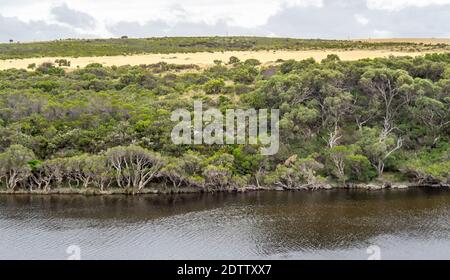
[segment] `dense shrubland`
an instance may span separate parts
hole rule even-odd
[[[254,37],[175,37],[132,39],[125,37],[118,39],[74,39],[43,42],[21,43],[0,44],[0,59],[39,57],[58,57],[65,56],[74,57],[97,56],[125,55],[147,53],[203,52],[222,51],[255,50],[297,50],[330,49],[352,50],[357,49],[393,49],[401,51],[448,50],[449,45],[441,44],[421,44],[398,42],[388,42],[380,43],[357,41],[335,40],[305,39]]]
[[[233,57],[225,64],[221,62],[203,71],[194,66],[177,66],[166,64],[112,67],[95,64],[69,72],[51,63],[36,66],[34,71],[11,69],[0,72],[0,170],[1,188],[11,191],[20,189],[47,192],[64,187],[82,190],[141,192],[152,187],[176,191],[189,189],[206,191],[240,189],[250,186],[290,189],[315,188],[332,185],[340,186],[378,181],[407,181],[419,184],[450,184],[450,54],[435,54],[417,58],[403,57],[346,62],[333,55],[318,63],[311,59],[300,61],[280,61],[274,66],[262,66],[256,61],[242,61]],[[229,108],[280,108],[280,151],[273,157],[260,156],[257,145],[174,145],[169,135],[175,123],[170,120],[171,112],[182,107],[191,110],[195,99],[203,101],[204,107],[216,107],[223,111]]]

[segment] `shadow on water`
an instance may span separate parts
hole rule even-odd
[[[387,246],[397,238],[440,239],[450,240],[450,191],[444,190],[415,188],[406,190],[361,191],[341,190],[306,192],[257,192],[241,194],[233,193],[123,196],[39,195],[0,195],[0,234],[11,242],[18,242],[27,249],[26,243],[38,240],[44,243],[52,242],[49,238],[60,235],[74,241],[89,244],[92,258],[109,258],[114,256],[142,258],[201,257],[235,257],[240,258],[272,256],[292,252],[312,252],[324,250],[339,250],[348,248],[365,247],[382,235]],[[9,235],[21,231],[25,234],[20,238]],[[88,239],[103,234],[98,242]],[[108,252],[98,251],[105,246],[110,246]],[[26,235],[34,232],[41,233],[31,238]],[[49,257],[55,257],[53,253],[48,252]],[[0,246],[6,246],[1,240]]]

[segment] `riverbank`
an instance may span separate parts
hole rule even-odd
[[[212,188],[203,188],[185,187],[176,189],[168,187],[154,187],[148,188],[138,191],[131,189],[122,189],[116,188],[108,190],[102,191],[98,189],[88,188],[75,188],[65,187],[52,189],[48,191],[38,190],[26,190],[22,189],[14,190],[0,190],[0,195],[87,195],[136,195],[157,194],[161,195],[176,194],[203,193],[241,193],[267,191],[291,192],[302,191],[315,191],[338,190],[351,190],[374,191],[388,189],[430,188],[450,188],[450,184],[437,184],[427,185],[411,183],[385,183],[381,184],[377,183],[369,183],[367,184],[348,184],[344,186],[327,184],[320,184],[307,186],[300,188],[286,188],[274,186],[266,187],[249,186],[238,188],[224,188],[220,189]]]

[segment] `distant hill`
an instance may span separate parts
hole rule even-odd
[[[450,45],[450,38],[385,38],[381,39],[359,39],[354,41],[360,41],[372,43],[412,43],[416,44],[433,45],[443,44],[446,45]]]
[[[166,37],[162,38],[155,38],[133,39],[128,38],[114,39],[72,39],[42,42],[22,43],[8,43],[0,44],[0,59],[26,58],[37,57],[56,57],[60,56],[73,57],[107,56],[149,53],[185,53],[211,51],[209,52],[226,51],[255,50],[309,50],[332,49],[346,50],[363,49],[386,49],[402,51],[417,51],[449,49],[450,45],[420,44],[413,42],[358,40],[333,40],[278,38],[259,37]]]

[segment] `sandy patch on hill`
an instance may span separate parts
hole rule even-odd
[[[292,59],[299,60],[306,59],[311,57],[318,61],[330,54],[336,54],[343,60],[356,60],[366,58],[373,58],[393,56],[415,56],[422,55],[430,52],[406,52],[383,50],[352,50],[348,51],[332,50],[309,50],[307,51],[241,51],[213,52],[184,53],[162,54],[148,54],[124,56],[88,57],[80,57],[76,58],[66,57],[50,57],[38,58],[16,59],[0,60],[0,70],[11,68],[26,69],[30,63],[35,63],[38,65],[44,62],[54,62],[55,59],[64,58],[71,61],[71,65],[68,69],[75,69],[79,67],[83,67],[91,63],[100,63],[106,66],[112,66],[150,64],[162,62],[177,64],[195,64],[202,67],[206,67],[214,64],[214,60],[221,60],[226,63],[232,55],[244,60],[254,58],[265,64],[272,63],[279,59],[287,60]]]

